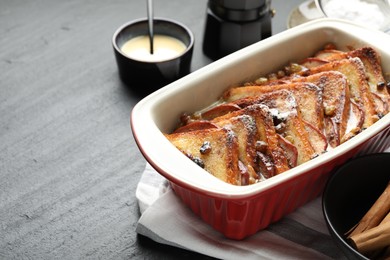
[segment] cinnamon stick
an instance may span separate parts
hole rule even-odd
[[[389,181],[385,190],[375,202],[366,214],[365,214],[356,227],[349,235],[348,237],[351,237],[377,226],[384,218],[390,210],[390,183]]]
[[[380,224],[382,224],[390,221],[390,210],[388,213],[381,222]]]
[[[381,256],[381,259],[386,260],[390,260],[390,246],[388,246],[388,248],[387,246]],[[381,224],[388,222],[390,222],[390,211],[382,221]]]
[[[386,221],[386,222],[381,224],[376,227],[370,229],[358,234],[351,236],[350,239],[351,244],[361,253],[364,254],[375,251],[375,250],[382,249],[390,245],[390,221]]]

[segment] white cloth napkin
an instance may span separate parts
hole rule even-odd
[[[241,241],[228,239],[204,222],[196,215],[176,196],[166,180],[147,164],[137,188],[136,193],[141,214],[136,231],[140,234],[148,237],[157,242],[193,251],[221,259],[346,259],[342,253],[333,242],[327,230],[321,207],[321,198],[316,199],[295,211],[276,223],[271,225],[266,229]]]

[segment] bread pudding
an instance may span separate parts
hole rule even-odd
[[[165,134],[169,141],[190,159],[211,174],[221,180],[234,185],[249,185],[265,180],[306,162],[338,146],[363,131],[389,112],[390,98],[390,83],[386,81],[382,70],[380,56],[372,47],[366,47],[345,52],[336,49],[333,44],[329,44],[312,56],[296,63],[290,63],[280,70],[228,89],[222,94],[219,101],[204,109],[190,114],[183,114],[180,119],[180,124],[174,132]]]

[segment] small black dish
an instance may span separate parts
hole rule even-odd
[[[348,244],[344,234],[354,226],[364,215],[371,207],[384,190],[390,179],[390,153],[379,153],[364,156],[353,159],[342,166],[333,174],[326,185],[323,195],[322,204],[325,220],[330,233],[335,242],[349,259],[369,259],[361,254]]]
[[[141,96],[145,96],[174,81],[186,75],[190,72],[191,63],[194,41],[194,37],[191,31],[184,25],[176,21],[164,18],[154,18],[154,35],[160,34],[173,37],[183,42],[186,47],[185,51],[178,56],[162,61],[144,61],[131,58],[124,53],[121,49],[126,42],[135,37],[144,35],[148,35],[148,22],[147,18],[143,18],[126,23],[116,30],[113,36],[112,41],[117,64],[120,77],[123,82],[136,93]]]

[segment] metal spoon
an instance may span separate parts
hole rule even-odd
[[[153,54],[154,52],[154,47],[153,40],[154,36],[153,25],[153,0],[147,0],[147,6],[148,24],[149,35],[150,43],[150,53]]]

